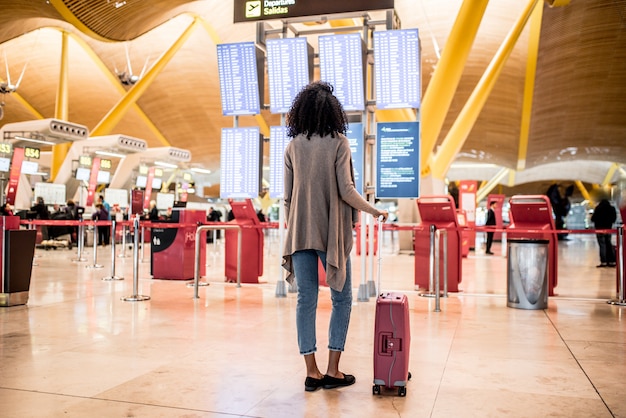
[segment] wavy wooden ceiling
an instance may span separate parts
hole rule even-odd
[[[71,33],[70,58],[69,119],[93,129],[122,96],[119,85],[114,85],[111,75],[125,69],[128,50],[134,74],[139,74],[145,63],[153,63],[198,16],[206,21],[214,34],[197,28],[137,102],[140,109],[171,145],[192,150],[193,162],[217,172],[219,168],[220,130],[233,125],[233,120],[221,114],[215,42],[254,41],[255,24],[232,24],[232,2],[212,0],[155,0],[149,1],[79,0],[31,0],[0,0],[0,80],[6,81],[4,53],[8,61],[13,83],[28,64],[18,92],[5,95],[4,117],[0,124],[32,119],[33,115],[23,104],[24,100],[44,117],[53,117],[58,76],[62,30]],[[566,8],[544,8],[526,168],[549,162],[567,160],[600,160],[626,164],[626,0],[572,0]],[[517,164],[521,109],[527,49],[526,30],[512,54],[459,156],[460,161],[479,161],[514,168]],[[525,3],[518,0],[499,0],[490,2],[439,140],[443,139]],[[396,0],[396,9],[404,28],[419,27],[422,41],[423,87],[425,91],[437,60],[434,39],[442,49],[462,0]],[[162,142],[136,110],[129,110],[113,132],[147,139],[149,146],[161,146]],[[55,7],[62,2],[89,30],[106,41],[85,35],[72,25]],[[104,74],[88,53],[81,47],[81,42],[94,52],[108,72]],[[279,124],[279,117],[264,110],[262,115],[269,124]],[[240,126],[258,124],[253,117],[241,117]]]

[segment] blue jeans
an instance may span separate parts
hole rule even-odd
[[[318,256],[326,269],[326,252],[314,250],[302,250],[291,255],[298,288],[296,315],[298,342],[300,354],[305,355],[317,352],[316,341],[316,313],[319,289],[318,266]],[[350,259],[348,256],[346,270],[346,281],[342,292],[331,289],[332,310],[329,327],[329,342],[328,349],[334,351],[344,351],[352,304],[351,269]]]

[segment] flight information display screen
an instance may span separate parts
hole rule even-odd
[[[256,198],[259,194],[261,183],[262,138],[258,127],[247,127],[245,128],[223,128],[221,132],[220,185],[220,198]]]
[[[307,42],[305,37],[293,38],[267,39],[266,43],[267,53],[267,62],[270,98],[270,112],[275,113],[287,113],[297,93],[310,82],[313,74],[313,49]]]
[[[363,194],[364,154],[364,127],[363,123],[349,123],[346,135],[349,141],[352,157],[355,179],[355,187],[362,196]]]
[[[376,31],[373,38],[374,44],[374,64],[376,105],[378,109],[413,108],[419,108],[421,100],[421,59],[418,29]]]
[[[366,53],[366,48],[359,34],[347,34],[343,35],[328,35],[319,37],[319,53],[320,75],[321,80],[332,84],[334,88],[334,93],[341,103],[345,111],[363,111],[365,106],[365,94],[364,77]]]
[[[262,60],[262,54],[253,42],[217,44],[218,76],[219,74],[222,111],[223,115],[228,116],[259,114],[260,110],[261,87],[258,69],[264,67],[258,64],[258,59]]]
[[[419,167],[420,153],[420,129],[419,122],[395,122],[391,123],[377,123],[376,153],[377,157],[376,182],[376,198],[419,198],[419,185],[420,171]]]
[[[279,199],[284,197],[284,155],[285,149],[291,139],[291,138],[287,136],[287,128],[282,126],[270,126],[270,198],[277,198]]]

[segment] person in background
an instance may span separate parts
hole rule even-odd
[[[489,206],[489,209],[487,215],[487,219],[485,225],[489,227],[495,227],[496,221],[495,209],[497,206],[497,201],[492,201]],[[493,242],[494,232],[488,230],[486,234],[487,234],[486,245],[486,254],[491,255],[495,254],[491,251],[491,247]]]
[[[221,222],[221,218],[222,214],[220,211],[216,210],[212,207],[210,207],[207,217],[207,221],[212,222]],[[207,243],[213,243],[213,236],[216,240],[221,238],[221,230],[217,230],[213,231],[207,231]]]
[[[148,218],[150,221],[154,221],[159,220],[159,216],[158,211],[155,200],[151,200],[153,201],[150,201],[150,209],[148,214]]]
[[[299,351],[304,357],[306,368],[305,391],[314,391],[322,387],[328,389],[355,384],[355,376],[339,371],[339,361],[345,345],[352,306],[352,290],[350,254],[353,242],[353,228],[358,219],[358,210],[364,211],[386,220],[388,213],[377,209],[360,196],[354,185],[354,174],[349,141],[345,135],[347,128],[347,117],[330,84],[322,82],[315,82],[307,86],[298,93],[287,116],[288,137],[294,138],[287,145],[284,155],[284,204],[287,229],[283,254],[283,267],[288,271],[287,282],[292,283],[295,275],[298,291],[296,313],[296,323]],[[318,269],[318,258],[326,270],[327,282],[331,290],[332,309],[329,326],[328,343],[329,354],[326,374],[321,374],[316,361],[316,314],[319,290]]]
[[[110,226],[106,225],[98,225],[97,231],[98,233],[98,245],[102,245],[105,246],[109,244],[110,230]],[[92,215],[92,220],[96,220],[104,221],[109,220],[109,214],[101,203],[96,203],[95,207],[96,211]]]
[[[102,204],[108,215],[108,220],[111,220],[111,208],[109,204],[109,203],[106,202],[103,195],[99,195],[98,202],[98,203]]]
[[[9,203],[5,203],[0,209],[0,216],[13,216],[13,212],[10,204]]]
[[[36,212],[36,218],[34,219],[46,220],[50,219],[50,214],[42,196],[38,196],[36,200],[36,204],[30,208],[30,210]],[[42,238],[44,240],[48,240],[48,231],[47,226],[43,225],[41,226]]]
[[[257,217],[260,223],[261,222],[266,222],[266,217],[262,210],[260,208],[257,212]]]
[[[611,229],[617,217],[616,211],[609,201],[606,197],[601,197],[600,201],[594,210],[591,220],[594,224],[595,229]],[[611,241],[611,233],[596,233],[596,235],[599,247],[600,264],[595,267],[616,267],[616,256],[614,248]]]

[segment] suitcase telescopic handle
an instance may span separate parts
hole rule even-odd
[[[384,219],[382,215],[377,217],[378,225],[378,229],[377,250],[378,254],[377,265],[377,286],[378,294],[381,294],[381,279],[382,271],[381,267],[382,261],[382,233],[383,219]]]

